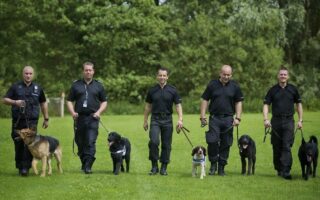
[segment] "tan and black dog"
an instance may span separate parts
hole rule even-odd
[[[61,164],[62,156],[62,151],[60,147],[59,142],[58,140],[52,137],[46,136],[37,135],[36,130],[33,128],[24,128],[26,129],[17,130],[17,132],[23,140],[24,142],[27,146],[33,157],[32,163],[32,167],[35,174],[38,175],[37,164],[38,160],[42,160],[42,168],[41,177],[45,177],[47,165],[48,165],[48,175],[52,175],[51,159],[53,155],[56,159],[59,172],[61,173],[63,172]]]

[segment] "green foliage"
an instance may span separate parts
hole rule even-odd
[[[0,69],[1,87],[6,88],[21,77],[21,70],[26,64],[35,67],[37,74],[37,82],[44,87],[48,96],[58,96],[63,92],[67,93],[72,81],[81,77],[82,62],[89,60],[95,63],[96,76],[105,82],[111,100],[127,100],[133,103],[141,103],[148,87],[153,81],[146,76],[154,78],[156,64],[160,63],[171,70],[169,82],[177,87],[182,96],[197,100],[201,96],[193,96],[205,87],[210,79],[217,78],[222,64],[231,64],[234,69],[234,79],[239,82],[247,99],[259,99],[263,97],[268,87],[274,84],[277,70],[281,64],[286,63],[290,68],[292,81],[298,85],[304,98],[313,102],[319,99],[320,34],[320,4],[318,0],[300,1],[254,0],[243,1],[239,0],[189,0],[177,1],[167,0],[159,5],[159,1],[148,0],[126,1],[117,0],[73,1],[23,0],[17,1],[1,0],[0,5],[1,9],[0,50]]]
[[[112,101],[116,102],[121,101],[127,101],[130,103],[139,103],[143,102],[148,90],[152,85],[155,81],[153,77],[147,76],[142,76],[136,75],[132,72],[125,74],[120,74],[106,79],[105,78],[103,82],[108,94],[108,98],[112,103]]]

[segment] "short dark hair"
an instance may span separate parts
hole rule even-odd
[[[169,69],[159,64],[157,66],[157,75],[160,70],[162,71],[166,71],[168,76],[169,74]]]
[[[279,71],[282,70],[284,70],[289,71],[287,67],[283,65],[281,65]]]
[[[91,62],[87,61],[83,63],[83,69],[84,67],[85,66],[87,65],[92,66],[92,68],[94,68],[94,64]]]

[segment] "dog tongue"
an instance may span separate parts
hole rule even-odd
[[[112,141],[110,142],[108,142],[108,146],[110,147],[114,142]]]
[[[311,156],[307,156],[307,161],[310,162],[312,161],[312,157]]]

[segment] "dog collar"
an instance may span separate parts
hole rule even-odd
[[[28,144],[28,146],[34,146],[39,140],[40,142],[40,137],[41,136],[37,135],[36,134],[35,139],[32,143]]]
[[[126,148],[124,144],[124,148],[115,152],[110,152],[113,154],[122,154],[122,156],[125,156],[126,154]]]
[[[202,163],[206,161],[206,157],[205,156],[201,158],[197,158],[193,157],[193,161],[192,159],[193,163]]]

